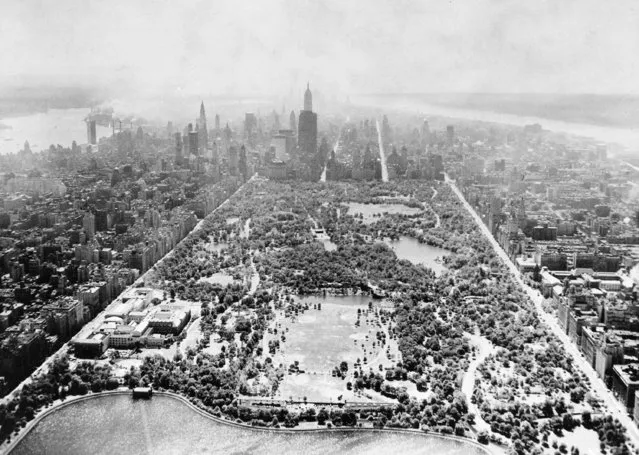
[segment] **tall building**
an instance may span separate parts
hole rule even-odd
[[[304,95],[304,110],[307,111],[312,111],[312,94],[310,91],[310,87],[308,82],[307,84],[307,88]]]
[[[175,139],[175,164],[177,165],[181,165],[183,160],[183,148],[182,137],[180,132],[176,132],[174,135]]]
[[[230,141],[233,136],[233,132],[230,127],[228,123],[229,122],[227,122],[225,127],[223,136],[226,141],[226,142],[230,142]]]
[[[240,151],[238,163],[238,169],[240,174],[243,178],[245,181],[248,177],[248,168],[246,148],[243,144],[240,148]]]
[[[270,127],[271,131],[276,131],[280,129],[281,129],[279,116],[275,110],[273,110],[271,116],[271,123]]]
[[[314,155],[317,150],[317,114],[312,111],[312,95],[308,83],[304,96],[304,109],[300,112],[299,119],[298,142],[302,154],[307,154]]]
[[[257,116],[253,113],[246,113],[245,116],[244,128],[245,138],[250,139],[257,131]]]
[[[271,147],[274,149],[275,153],[274,159],[280,161],[286,162],[291,158],[291,154],[295,146],[295,139],[294,130],[279,130],[277,134],[273,134],[271,141]]]
[[[424,119],[421,130],[421,135],[422,145],[427,145],[430,140],[430,130],[428,120]]]
[[[297,131],[297,123],[295,113],[293,109],[290,114],[290,121],[289,126],[290,130],[295,131]]]
[[[198,125],[198,141],[199,145],[202,149],[206,150],[208,143],[208,135],[206,115],[204,105],[202,100],[201,104],[199,117],[197,125]]]
[[[89,144],[95,145],[97,142],[97,134],[96,121],[94,120],[88,120],[87,123],[87,140]]]
[[[229,171],[230,175],[237,176],[239,173],[239,160],[237,147],[235,145],[231,145],[228,152],[229,154]]]
[[[448,125],[446,129],[447,135],[447,144],[450,148],[454,145],[455,135],[454,125]]]
[[[219,132],[220,130],[220,118],[219,114],[216,114],[215,119],[215,130]]]
[[[92,240],[95,234],[96,224],[95,217],[92,213],[88,212],[83,216],[83,226],[87,239]]]
[[[197,130],[195,131],[189,131],[188,136],[188,140],[189,150],[190,154],[197,156],[199,155],[198,151],[198,147],[199,131]]]

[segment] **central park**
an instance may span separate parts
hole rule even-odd
[[[11,402],[0,407],[3,441],[10,442],[40,412],[71,397],[98,394],[104,391],[142,386],[181,397],[197,410],[219,421],[274,430],[364,429],[379,431],[394,429],[449,436],[485,445],[490,452],[536,453],[580,451],[580,440],[597,444],[610,453],[624,453],[626,439],[621,425],[601,410],[586,381],[551,332],[539,321],[531,302],[510,275],[448,183],[411,181],[313,184],[298,182],[280,183],[254,177],[206,219],[162,261],[152,268],[137,285],[158,293],[157,302],[185,302],[195,308],[191,322],[170,347],[146,350],[127,356],[111,352],[100,359],[80,359],[71,353],[58,356],[47,372],[35,377]],[[175,408],[160,401],[156,404],[134,404],[141,438],[158,442],[144,419],[158,420],[156,407]],[[16,445],[16,453],[29,453],[46,434],[46,416]],[[87,422],[96,417],[89,401],[78,404]],[[123,398],[105,396],[116,408],[129,409]],[[260,438],[253,433],[248,444],[259,444]]]

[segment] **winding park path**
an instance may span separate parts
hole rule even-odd
[[[433,210],[432,206],[432,202],[438,194],[437,188],[431,187],[432,191],[433,189],[433,194],[431,198],[431,210],[435,215],[437,220],[436,223],[435,228],[439,228],[441,225],[441,219],[439,213],[435,210]]]
[[[458,198],[475,221],[481,231],[492,245],[494,250],[506,266],[515,280],[532,300],[536,313],[543,323],[548,327],[564,346],[565,350],[573,359],[573,363],[587,378],[590,384],[591,390],[597,394],[611,415],[619,420],[626,428],[630,439],[635,446],[639,445],[639,429],[627,412],[624,405],[616,399],[592,367],[582,356],[576,344],[572,342],[558,324],[557,318],[545,312],[542,306],[543,297],[538,291],[531,288],[523,282],[521,274],[515,265],[492,235],[479,216],[467,201],[454,182],[446,176],[446,181]]]
[[[469,338],[471,345],[478,348],[478,354],[470,363],[466,372],[463,377],[461,389],[466,398],[469,412],[475,414],[475,427],[477,431],[490,431],[490,426],[481,416],[480,411],[476,404],[471,401],[475,384],[477,369],[484,360],[496,350],[489,340],[479,334],[479,330],[477,328],[474,334],[464,333]]]
[[[254,295],[258,288],[260,283],[260,277],[253,260],[254,251],[252,249],[249,253],[250,255],[250,262],[249,266],[251,273],[249,280],[249,288],[248,295]],[[250,235],[251,231],[250,225],[251,223],[251,218],[248,218],[245,222],[243,228],[238,236],[243,239],[248,239]]]
[[[251,251],[250,256],[250,266],[251,270],[250,285],[250,290],[248,291],[248,295],[254,295],[258,288],[260,283],[260,277],[253,260],[253,251]]]
[[[436,228],[440,228],[441,226],[441,220],[440,216],[437,211],[433,210],[432,205],[430,208],[431,212],[435,215],[436,219],[436,223],[434,227]]]

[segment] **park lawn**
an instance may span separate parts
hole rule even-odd
[[[287,368],[297,360],[300,369],[304,373],[292,373],[285,376],[278,390],[278,397],[285,399],[292,398],[296,400],[306,397],[308,401],[336,401],[341,395],[343,399],[354,401],[369,401],[368,399],[347,389],[347,381],[354,382],[352,375],[354,365],[359,358],[363,365],[365,359],[372,364],[363,366],[362,371],[368,373],[369,369],[374,367],[376,372],[380,363],[385,367],[395,366],[393,362],[386,357],[386,347],[381,347],[376,340],[376,331],[384,331],[373,311],[368,312],[367,298],[358,296],[304,299],[310,304],[310,309],[294,317],[284,317],[281,312],[271,326],[278,329],[278,334],[265,334],[265,347],[269,340],[280,339],[280,348],[272,358],[274,365],[284,364]],[[333,377],[331,373],[343,361],[348,362],[347,378]],[[358,308],[361,310],[360,325],[356,326]],[[313,309],[313,303],[321,303],[321,310]],[[397,352],[397,346],[391,346],[391,352]],[[281,341],[281,335],[285,336],[285,342]],[[395,344],[391,339],[387,343]],[[266,350],[264,357],[269,356]]]

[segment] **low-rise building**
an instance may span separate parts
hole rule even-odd
[[[633,363],[634,364],[620,365],[613,366],[612,385],[612,390],[615,395],[626,407],[629,414],[634,413],[635,401],[635,393],[639,388],[639,364]]]

